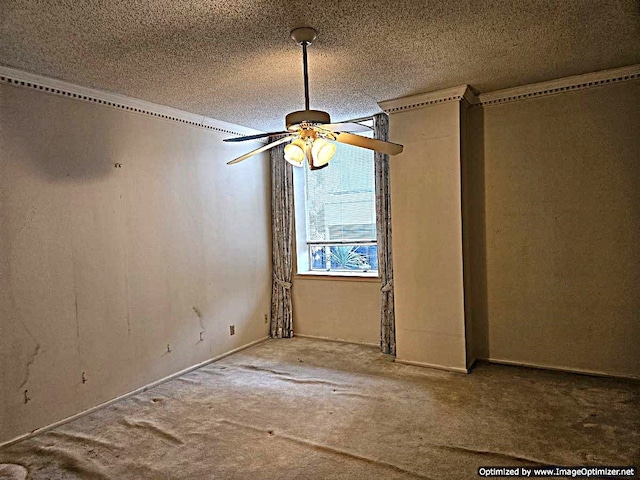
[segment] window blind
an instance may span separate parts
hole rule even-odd
[[[372,151],[336,142],[337,150],[328,167],[314,172],[305,166],[305,194],[307,237],[308,243],[321,242],[376,242],[376,232],[374,170],[374,156]],[[362,135],[371,138],[371,133]]]

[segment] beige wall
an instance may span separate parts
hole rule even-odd
[[[461,131],[459,102],[449,102],[393,113],[390,119],[390,139],[404,145],[404,153],[391,159],[392,222],[397,346],[397,359],[401,360],[461,370],[466,370],[466,361],[462,243],[461,168]]]
[[[298,276],[294,278],[292,291],[293,303],[294,333],[353,342],[380,345],[380,306],[381,302],[380,283],[378,279],[345,279],[313,278]]]
[[[392,195],[398,360],[461,369],[476,357],[505,362],[640,378],[640,168],[636,159],[640,158],[639,81],[628,82],[497,105],[467,108],[465,102],[436,103],[391,114],[391,138],[406,146],[403,154],[392,159]]]
[[[270,311],[270,240],[268,168],[267,158],[256,158],[230,168],[224,163],[248,147],[222,144],[225,134],[6,85],[0,85],[0,350],[2,370],[0,389],[0,442],[29,432],[269,334],[263,316]],[[229,324],[235,324],[236,336],[229,336]],[[25,389],[30,400],[25,404]]]
[[[481,347],[491,359],[640,377],[640,114],[640,81],[627,82],[484,108],[484,146],[488,312],[488,339]]]
[[[485,206],[484,201],[485,194],[484,175],[484,152],[483,109],[476,106],[471,107],[465,102],[461,102],[462,163],[461,179],[462,193],[464,278],[465,322],[467,357],[468,367],[476,358],[488,358],[488,346],[486,264]]]

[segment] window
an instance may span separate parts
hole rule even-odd
[[[374,172],[374,153],[369,150],[338,143],[336,152],[328,167],[320,170],[312,171],[306,166],[302,169],[297,169],[301,178],[294,179],[294,191],[296,207],[296,226],[298,257],[298,272],[330,272],[340,274],[355,274],[376,275],[378,266],[377,261],[375,195]],[[371,137],[373,132],[357,132],[361,135]]]

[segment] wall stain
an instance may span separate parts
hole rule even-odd
[[[129,302],[129,290],[128,275],[125,271],[125,290],[126,298],[127,310],[126,315],[127,327],[127,331],[129,337],[131,334],[130,311]]]
[[[78,302],[76,294],[74,290],[75,304],[75,313],[76,327],[76,331],[77,337],[79,340],[80,336],[80,331],[78,315]]]
[[[21,389],[26,385],[29,379],[30,375],[30,368],[35,361],[35,359],[40,352],[41,348],[41,344],[37,340],[28,327],[26,321],[21,315],[14,319],[22,326],[28,337],[35,343],[34,351],[25,366],[24,379],[18,388]],[[17,303],[14,296],[13,290],[9,291],[10,302],[13,308],[13,309],[17,309]]]
[[[196,308],[198,307],[192,306],[193,310],[198,317],[199,321],[199,323],[203,332],[207,330],[206,329],[204,325],[201,312]]]
[[[75,312],[76,334],[77,338],[76,347],[78,358],[80,361],[82,357],[81,354],[81,347],[80,332],[79,313],[77,293],[77,286],[74,282],[74,294]],[[75,267],[75,261],[74,264]]]
[[[27,383],[30,377],[30,369],[39,353],[40,353],[41,347],[40,343],[36,343],[36,346],[34,351],[31,356],[27,362],[25,367],[26,369],[25,376],[22,382],[19,387],[19,389],[22,389]]]
[[[33,218],[36,213],[36,204],[39,199],[40,193],[34,202],[30,207],[24,217],[19,228],[18,229],[16,235],[15,233],[15,238],[18,238],[19,236],[26,227],[32,223]]]

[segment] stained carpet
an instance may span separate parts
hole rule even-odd
[[[372,347],[299,338],[281,340],[271,340],[211,364],[50,431],[0,450],[0,478],[59,479],[365,479],[477,479],[477,467],[485,465],[640,465],[640,383],[523,368],[481,364],[467,375],[398,364]]]

